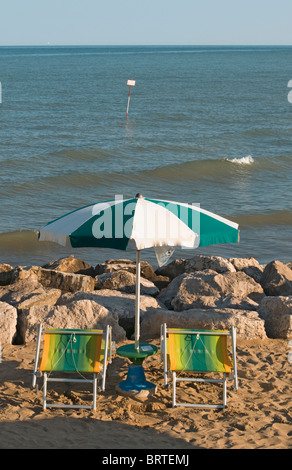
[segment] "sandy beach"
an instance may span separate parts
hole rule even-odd
[[[115,355],[112,363],[109,367],[105,391],[98,394],[96,411],[71,409],[42,409],[42,382],[39,378],[39,390],[32,389],[31,384],[35,350],[35,342],[20,346],[2,344],[2,362],[0,366],[0,449],[97,449],[101,450],[117,449],[161,449],[166,451],[204,449],[290,449],[292,444],[291,409],[291,365],[288,359],[288,341],[283,339],[249,340],[238,339],[237,350],[239,390],[235,393],[229,380],[228,387],[227,408],[223,410],[198,409],[182,407],[171,408],[171,391],[163,388],[162,365],[159,352],[143,362],[147,380],[157,384],[157,394],[145,400],[139,400],[117,394],[116,386],[127,375],[128,360]],[[218,395],[218,387],[213,385],[200,385],[200,389],[188,384],[180,385],[180,397],[184,400],[213,398]],[[82,403],[85,397],[80,390],[72,392],[67,385],[53,394],[55,400],[64,400],[70,403]],[[159,345],[158,338],[146,338],[153,344]]]
[[[138,2],[125,8],[121,2],[70,2],[70,10],[65,2],[16,2],[5,2],[0,37],[0,161],[0,449],[15,458],[14,450],[65,450],[75,459],[74,450],[93,450],[94,464],[140,466],[146,461],[112,461],[117,456],[159,455],[190,456],[190,460],[147,461],[150,465],[173,464],[197,469],[198,463],[207,467],[244,464],[240,456],[247,450],[287,451],[292,448],[292,404],[291,381],[292,359],[292,204],[291,191],[292,53],[291,30],[292,2],[271,2],[264,10],[259,2],[183,2]],[[236,330],[238,390],[233,390],[233,376],[227,382],[227,407],[223,409],[172,407],[172,379],[165,388],[159,336],[163,323],[169,328],[201,330]],[[32,386],[36,350],[37,328],[40,324],[45,328],[111,331],[116,350],[108,367],[105,390],[98,391],[96,409],[84,409],[92,403],[92,384],[48,383],[48,402],[71,404],[77,408],[43,408],[43,380],[39,376],[36,387]],[[154,395],[141,397],[122,394],[119,384],[126,379],[131,360],[118,355],[118,348],[135,342],[154,344],[158,351],[143,361],[146,379],[157,386]],[[177,386],[177,402],[222,404],[222,384],[183,382]],[[87,365],[93,363],[94,340],[80,346],[73,333],[62,351],[57,342],[57,364],[60,369],[69,349],[75,369],[86,356]],[[223,450],[243,450],[231,461],[216,457]],[[209,362],[211,349],[192,343],[192,347]],[[184,370],[194,358],[183,353]],[[181,343],[168,350],[186,353]],[[249,465],[266,465],[249,457]],[[194,367],[200,368],[203,361],[194,360]],[[207,451],[200,461],[196,457],[203,450]],[[55,459],[49,465],[61,465]]]

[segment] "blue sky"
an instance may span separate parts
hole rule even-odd
[[[172,45],[208,45],[219,44],[292,45],[292,0],[142,0],[128,1],[116,0],[0,0],[0,45],[45,45],[49,43],[53,45]]]

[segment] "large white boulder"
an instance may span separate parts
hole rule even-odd
[[[16,332],[17,318],[17,312],[16,308],[9,304],[5,302],[0,302],[0,343],[2,344],[7,343],[11,344],[14,336]]]
[[[193,309],[177,312],[161,309],[159,310],[151,309],[144,315],[141,327],[141,332],[151,337],[160,335],[160,328],[161,324],[166,323],[168,327],[177,328],[196,329],[219,330],[229,330],[232,326],[236,327],[238,337],[249,340],[254,339],[266,339],[267,337],[265,330],[264,321],[260,319],[257,312],[231,309],[214,309],[210,310],[198,309]]]
[[[14,282],[14,283],[4,287],[0,287],[0,301],[10,304],[19,309],[28,308],[34,305],[54,305],[62,294],[62,291],[59,289],[50,288],[46,288],[35,279],[25,279]]]
[[[211,270],[215,271],[219,273],[228,272],[235,272],[236,270],[233,264],[225,258],[218,256],[197,255],[189,259],[176,259],[168,264],[156,270],[156,273],[162,275],[166,276],[172,279],[184,273],[192,273],[198,271]]]
[[[107,325],[112,326],[113,340],[118,341],[122,341],[126,339],[124,328],[119,327],[117,315],[104,307],[91,300],[78,300],[67,305],[45,306],[39,307],[35,306],[23,311],[27,321],[25,340],[27,342],[36,340],[37,332],[37,324],[42,323],[45,328],[62,328],[93,329],[105,329]]]
[[[264,319],[267,333],[268,337],[275,338],[283,338],[292,339],[292,296],[281,296],[277,297],[271,296],[267,296],[262,300],[260,304],[259,313],[260,317]]]
[[[107,289],[118,290],[122,292],[129,293],[135,293],[136,289],[136,275],[133,273],[126,270],[118,270],[113,272],[105,273],[96,276],[96,289]],[[140,293],[143,295],[147,295],[156,296],[160,292],[153,282],[141,276],[140,281]]]
[[[103,289],[101,290],[97,290],[93,292],[85,292],[67,293],[61,296],[58,301],[58,305],[68,305],[68,308],[72,302],[76,302],[77,300],[86,299],[93,301],[109,310],[111,312],[117,315],[119,323],[129,335],[134,331],[135,317],[135,301],[136,297],[135,294],[128,294],[115,290]],[[151,308],[159,309],[161,308],[165,308],[165,306],[155,298],[147,295],[141,295],[140,300],[140,318],[142,319],[146,312]]]
[[[264,290],[267,296],[288,296],[292,295],[292,270],[285,264],[276,260],[268,264],[267,264],[263,272],[263,275],[261,279],[261,283]]]
[[[236,272],[226,272],[222,274],[216,272],[212,270],[206,270],[187,274],[183,274],[174,278],[168,286],[162,290],[157,299],[164,303],[168,308],[178,311],[184,310],[195,307],[201,307],[212,308],[218,306],[233,306],[238,304],[241,309],[240,301],[246,300],[246,302],[253,301],[258,303],[264,296],[264,292],[261,286],[252,278],[242,271]]]
[[[80,274],[62,272],[51,269],[46,269],[36,266],[19,266],[14,270],[13,277],[13,282],[26,279],[35,280],[42,284],[44,287],[51,288],[56,288],[65,291],[73,292],[78,290],[87,291],[93,291],[95,286],[95,281],[91,276]]]

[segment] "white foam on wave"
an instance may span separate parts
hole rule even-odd
[[[247,165],[255,163],[254,162],[254,160],[252,156],[250,155],[240,158],[238,158],[230,159],[226,158],[226,160],[232,163],[243,164]]]

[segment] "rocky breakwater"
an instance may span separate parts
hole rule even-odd
[[[175,260],[154,272],[153,267],[143,260],[141,264],[141,335],[147,337],[157,337],[160,332],[160,325],[165,322],[170,327],[213,329],[229,329],[233,324],[237,329],[238,337],[248,339],[261,338],[292,338],[291,322],[292,314],[292,270],[286,265],[275,260],[263,267],[253,258],[245,259],[198,255],[190,259]],[[37,324],[41,322],[45,327],[64,328],[102,328],[109,323],[113,328],[113,336],[116,342],[132,337],[134,329],[135,307],[135,262],[126,259],[110,260],[93,267],[72,255],[69,257],[55,260],[41,267],[35,266],[20,266],[13,268],[7,264],[0,264],[0,342],[5,343],[22,344],[36,339]]]

